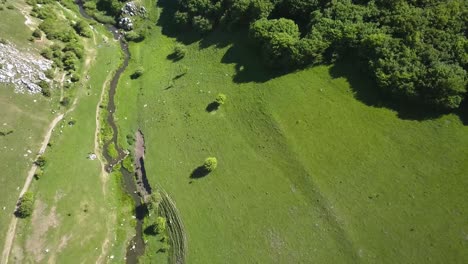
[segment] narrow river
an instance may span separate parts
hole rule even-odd
[[[106,122],[111,126],[113,133],[112,139],[104,143],[103,150],[103,154],[107,162],[106,169],[108,172],[112,171],[113,167],[118,164],[128,155],[127,151],[120,147],[118,143],[118,129],[114,118],[114,114],[116,107],[114,98],[120,77],[125,70],[127,68],[130,56],[127,43],[122,39],[123,35],[119,33],[118,29],[112,25],[106,25],[107,30],[111,32],[115,39],[119,41],[121,49],[124,55],[122,65],[118,68],[113,77],[110,84],[107,109],[108,113]],[[133,173],[128,172],[122,165],[120,171],[121,171],[123,178],[123,187],[127,193],[131,196],[135,204],[136,230],[136,234],[128,246],[126,256],[126,263],[131,264],[138,263],[138,257],[144,253],[145,248],[145,244],[143,240],[143,220],[146,214],[146,207],[142,202],[142,197],[140,197],[137,184],[135,181]],[[114,144],[118,153],[118,158],[112,158],[107,152],[108,146],[113,143]],[[84,9],[82,0],[76,0],[81,15],[88,19],[94,19],[88,15]],[[152,192],[146,179],[145,182],[149,186],[143,186],[148,194]],[[142,176],[146,178],[146,174]]]

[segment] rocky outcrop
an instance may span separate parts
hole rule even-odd
[[[16,92],[23,93],[27,92],[32,93],[39,93],[42,89],[37,83],[42,80],[49,83],[51,81],[43,74],[46,70],[50,69],[52,65],[52,61],[45,59],[38,55],[32,53],[21,51],[14,47],[13,45],[9,44],[0,43],[0,83],[13,84]]]

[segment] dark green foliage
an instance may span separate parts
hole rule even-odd
[[[70,26],[66,25],[55,19],[50,18],[46,18],[39,26],[39,28],[43,31],[44,31],[48,39],[53,40],[59,40],[63,42],[65,42],[76,41],[78,38],[75,32]]]
[[[15,213],[18,217],[22,218],[26,218],[30,216],[32,214],[33,210],[34,201],[34,197],[33,193],[29,192],[27,192],[23,194],[23,195],[20,199],[18,206],[18,207]]]
[[[186,56],[187,50],[184,44],[177,43],[174,48],[174,50],[173,54],[176,59],[181,59]]]
[[[47,162],[46,158],[42,156],[39,156],[34,163],[34,164],[43,169],[45,166]]]
[[[51,95],[50,87],[49,83],[43,80],[42,80],[37,83],[41,88],[42,89],[41,93],[46,97],[50,97]]]
[[[32,36],[36,38],[40,38],[42,37],[42,33],[40,29],[35,29],[32,34]]]
[[[70,80],[73,82],[78,82],[81,78],[81,77],[78,73],[74,72],[71,76]]]
[[[80,20],[73,26],[77,33],[82,36],[85,37],[89,38],[92,37],[92,32],[88,23],[83,20]]]
[[[261,52],[266,65],[274,69],[290,70],[327,61],[332,62],[343,57],[352,55],[358,64],[369,69],[368,73],[383,91],[405,100],[421,103],[440,108],[453,109],[458,107],[467,94],[468,44],[467,33],[468,2],[463,0],[452,0],[448,1],[430,0],[419,1],[411,0],[388,1],[382,0],[245,0],[180,0],[174,18],[179,25],[191,24],[193,28],[203,33],[210,32],[215,25],[230,26],[234,24],[250,28],[250,36]]]
[[[49,5],[45,5],[40,7],[36,5],[35,5],[32,10],[31,15],[33,16],[44,20],[45,19],[57,19],[57,17],[53,9]]]
[[[129,145],[133,145],[134,144],[136,140],[134,136],[135,135],[129,134],[126,135],[127,142]]]
[[[55,73],[54,69],[51,68],[51,69],[46,70],[44,73],[47,78],[52,79],[54,78]]]
[[[136,79],[140,77],[144,74],[144,71],[143,66],[142,68],[141,66],[137,68],[134,73],[130,76],[132,79]]]
[[[204,17],[200,16],[194,16],[192,22],[194,29],[201,33],[206,33],[212,30],[213,28],[213,23],[208,19]]]
[[[70,100],[69,97],[64,97],[60,103],[62,106],[66,107],[70,104]]]

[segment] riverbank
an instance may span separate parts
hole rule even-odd
[[[87,40],[85,47],[86,64],[89,64],[89,69],[81,74],[82,81],[76,91],[78,102],[74,111],[64,117],[52,134],[51,143],[46,153],[48,163],[41,178],[32,185],[32,190],[36,193],[35,208],[32,218],[20,221],[16,238],[10,256],[10,261],[29,262],[44,262],[70,263],[81,262],[104,263],[112,259],[125,260],[127,241],[131,238],[135,224],[132,201],[122,193],[120,175],[112,174],[103,171],[99,159],[89,159],[90,154],[95,152],[96,134],[99,104],[106,101],[106,97],[101,100],[102,89],[108,91],[109,79],[113,76],[121,62],[119,42],[113,41],[113,37],[103,26],[96,24],[93,28],[93,38]],[[64,13],[73,17],[79,18],[78,8],[71,10],[61,6]],[[86,254],[76,254],[85,250]]]

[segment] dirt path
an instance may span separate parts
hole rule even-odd
[[[1,264],[5,264],[8,263],[8,260],[11,249],[15,235],[16,227],[18,220],[13,214],[7,233],[5,237],[5,242],[2,254],[1,260]],[[40,154],[44,153],[45,149],[46,149],[53,131],[55,127],[63,118],[65,114],[61,114],[53,120],[49,126],[48,130],[41,144],[40,149],[38,153]],[[19,195],[18,199],[21,198],[28,189],[31,183],[35,173],[37,169],[37,167],[34,163],[28,173],[25,183]]]

